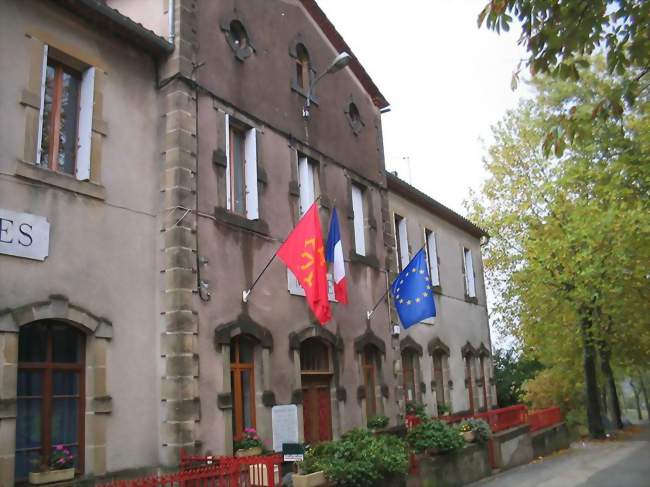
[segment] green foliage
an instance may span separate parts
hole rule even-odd
[[[597,346],[606,343],[612,350],[611,365],[618,367],[647,364],[650,359],[650,290],[647,264],[650,260],[650,103],[646,92],[619,119],[608,117],[592,118],[592,112],[602,98],[616,88],[618,81],[607,74],[604,64],[595,59],[577,83],[541,76],[534,81],[535,97],[522,103],[493,128],[494,140],[485,163],[489,177],[470,205],[470,217],[487,230],[492,237],[484,252],[487,281],[497,299],[492,321],[500,332],[514,336],[525,357],[538,360],[548,369],[526,383],[526,398],[537,405],[552,400],[568,409],[576,409],[587,397],[594,399],[593,389],[586,396],[582,376],[582,342]],[[553,129],[553,116],[568,106],[575,108],[575,119],[589,136],[577,138],[563,152],[546,157],[542,146],[547,133]]]
[[[451,413],[451,409],[449,405],[443,403],[439,403],[437,406],[438,415],[440,416],[442,415],[446,415]]]
[[[484,443],[488,441],[491,435],[491,431],[489,425],[484,420],[471,418],[463,421],[459,424],[458,428],[459,432],[474,431],[476,438],[479,443]]]
[[[463,438],[456,429],[441,421],[432,420],[425,422],[410,430],[407,434],[407,442],[412,449],[419,453],[424,452],[428,450],[437,449],[444,453],[454,451],[463,447],[465,442]]]
[[[495,373],[495,382],[499,407],[506,407],[519,404],[524,400],[524,391],[523,386],[525,382],[533,378],[543,367],[539,361],[529,358],[524,354],[518,353],[514,348],[502,350],[496,348],[493,354],[493,362]]]
[[[408,466],[408,456],[405,443],[399,437],[392,435],[375,435],[363,429],[355,429],[347,433],[338,441],[323,443],[317,445],[306,452],[304,461],[300,466],[302,472],[307,473],[323,470],[328,480],[335,485],[345,487],[357,486],[361,487],[372,486],[383,479],[405,476]]]
[[[382,429],[389,425],[389,418],[383,415],[379,415],[371,418],[367,421],[367,425],[369,429]]]
[[[419,417],[426,420],[427,416],[424,404],[413,401],[406,402],[406,414]]]
[[[258,447],[264,449],[265,447],[263,442],[254,428],[246,428],[243,433],[239,438],[235,440],[234,445],[235,450],[255,448]]]

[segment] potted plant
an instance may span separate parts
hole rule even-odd
[[[484,420],[471,418],[473,419],[467,419],[461,422],[459,426],[459,430],[464,436],[466,441],[471,442],[476,441],[480,443],[484,443],[488,441],[491,435],[491,431],[489,425]],[[467,439],[471,437],[471,440]]]
[[[234,442],[235,456],[238,457],[261,455],[264,448],[264,444],[254,428],[246,428],[242,436]]]
[[[415,402],[414,401],[410,401],[406,403],[406,414],[410,416],[415,416],[425,420],[428,418],[426,413],[424,404]]]
[[[447,415],[451,413],[451,407],[443,403],[439,403],[437,407],[438,416],[442,416]]]
[[[52,450],[48,463],[44,463],[40,465],[40,470],[29,473],[29,483],[33,485],[37,485],[56,482],[60,482],[73,479],[75,471],[74,462],[74,456],[67,447],[60,445],[55,445]]]
[[[475,433],[473,429],[472,425],[465,421],[463,421],[458,428],[458,430],[462,435],[467,443],[473,443],[476,439]]]
[[[380,414],[369,419],[367,422],[368,429],[374,431],[386,428],[389,422],[389,418]]]

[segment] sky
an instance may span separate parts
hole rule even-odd
[[[346,41],[391,105],[391,112],[383,115],[384,143],[387,170],[397,171],[400,177],[461,214],[465,214],[462,202],[468,198],[470,188],[478,189],[486,175],[481,162],[491,139],[490,126],[495,123],[524,96],[525,90],[521,88],[513,92],[510,87],[512,73],[525,52],[517,43],[518,33],[497,34],[484,28],[478,30],[476,20],[487,0],[321,0],[317,1]]]

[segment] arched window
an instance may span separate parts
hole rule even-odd
[[[416,364],[417,356],[415,351],[411,349],[405,349],[402,353],[402,363],[405,399],[407,403],[412,402],[417,400],[416,393],[416,379],[417,375],[416,370]]]
[[[372,418],[377,415],[376,389],[377,381],[377,373],[379,361],[379,354],[377,348],[372,345],[366,345],[363,351],[363,374],[365,391],[366,407],[366,414],[368,419]]]
[[[474,390],[473,385],[474,376],[473,363],[474,359],[473,355],[466,355],[464,359],[465,361],[465,379],[466,385],[468,389],[468,395],[469,407],[470,411],[475,412]]]
[[[332,373],[329,347],[320,338],[310,338],[302,342],[300,349],[301,376],[303,399],[303,422],[305,442],[310,443],[332,440],[331,398],[330,393]]]
[[[444,362],[445,358],[442,352],[436,352],[432,355],[433,363],[433,378],[435,382],[435,387],[436,401],[438,408],[445,405],[445,395],[444,366]]]
[[[19,335],[16,432],[16,480],[26,479],[30,471],[38,470],[39,464],[49,464],[53,448],[61,446],[72,454],[75,467],[78,473],[83,473],[84,433],[84,366],[85,336],[77,329],[62,322],[45,320],[22,326]]]
[[[310,56],[305,46],[300,42],[296,47],[296,79],[299,87],[306,93],[308,90],[310,82]]]
[[[246,335],[240,335],[233,338],[230,343],[231,386],[233,401],[233,409],[232,420],[233,436],[240,437],[246,428],[255,428],[255,405],[254,354],[255,342],[253,338]]]

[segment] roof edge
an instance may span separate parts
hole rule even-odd
[[[387,171],[386,176],[388,189],[396,192],[413,202],[431,211],[449,223],[457,227],[466,231],[477,238],[486,237],[490,238],[488,232],[466,218],[452,210],[423,192],[404,181],[394,174]]]

